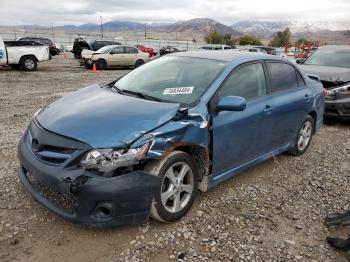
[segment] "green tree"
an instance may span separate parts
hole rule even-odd
[[[303,37],[301,38],[299,38],[296,43],[298,45],[307,45],[309,41]]]
[[[291,33],[288,27],[283,31],[281,31],[277,32],[273,39],[271,40],[269,45],[275,47],[282,47],[288,45],[290,45],[290,39]]]
[[[261,41],[257,38],[253,36],[249,35],[245,35],[243,36],[238,38],[237,40],[240,45],[257,45],[261,46],[263,45]]]
[[[213,31],[209,33],[205,38],[206,43],[211,44],[222,44],[223,42],[223,37],[220,33],[216,31]]]
[[[223,35],[216,31],[211,31],[205,38],[205,40],[207,44],[222,44],[231,45],[235,44],[235,40],[232,37],[232,35],[228,34]]]

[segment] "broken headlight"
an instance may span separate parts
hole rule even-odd
[[[328,96],[333,96],[338,92],[345,92],[350,91],[350,84],[348,84],[334,88],[328,90]]]
[[[119,167],[124,167],[133,165],[137,164],[140,160],[144,159],[147,153],[151,143],[147,143],[142,146],[138,148],[134,148],[126,150],[124,149],[119,150],[111,149],[94,149],[87,153],[85,157],[81,160],[80,165],[86,169],[90,169],[97,170],[100,172],[107,173],[112,171]]]

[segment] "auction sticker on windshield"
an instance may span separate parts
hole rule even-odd
[[[170,95],[187,94],[192,94],[193,90],[194,87],[177,87],[175,88],[166,88],[163,93],[163,95]]]

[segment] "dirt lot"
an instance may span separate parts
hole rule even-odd
[[[346,261],[346,255],[336,251],[326,244],[325,239],[327,235],[338,235],[345,237],[349,229],[327,229],[323,224],[325,215],[330,212],[341,211],[350,208],[350,196],[349,192],[350,178],[350,123],[333,123],[326,125],[314,138],[311,146],[305,155],[298,157],[283,155],[257,166],[204,194],[200,194],[189,214],[179,222],[171,224],[160,224],[153,220],[142,226],[104,230],[91,229],[67,223],[49,212],[35,201],[22,187],[16,176],[18,161],[16,155],[18,140],[35,111],[67,93],[93,83],[105,83],[128,71],[116,70],[99,71],[95,74],[79,67],[77,61],[72,58],[65,61],[61,55],[48,62],[40,64],[37,72],[23,72],[0,68],[0,105],[1,109],[0,134],[0,261],[74,261],[140,261],[144,260],[157,261],[179,260],[202,261]]]

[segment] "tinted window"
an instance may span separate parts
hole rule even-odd
[[[227,96],[237,96],[244,97],[247,101],[252,100],[266,95],[266,85],[264,71],[263,67],[261,63],[252,64],[243,66],[233,72],[225,81],[220,92],[220,97]]]
[[[289,64],[273,62],[274,63],[268,63],[268,67],[270,72],[271,78],[271,91],[273,92],[277,92],[297,87],[298,85],[296,73],[296,71],[293,66],[289,65]]]
[[[104,42],[97,41],[99,42],[95,42],[93,45],[93,48],[97,50],[104,46],[105,46]]]
[[[124,49],[126,54],[133,54],[138,53],[137,49],[132,47],[125,47]]]

